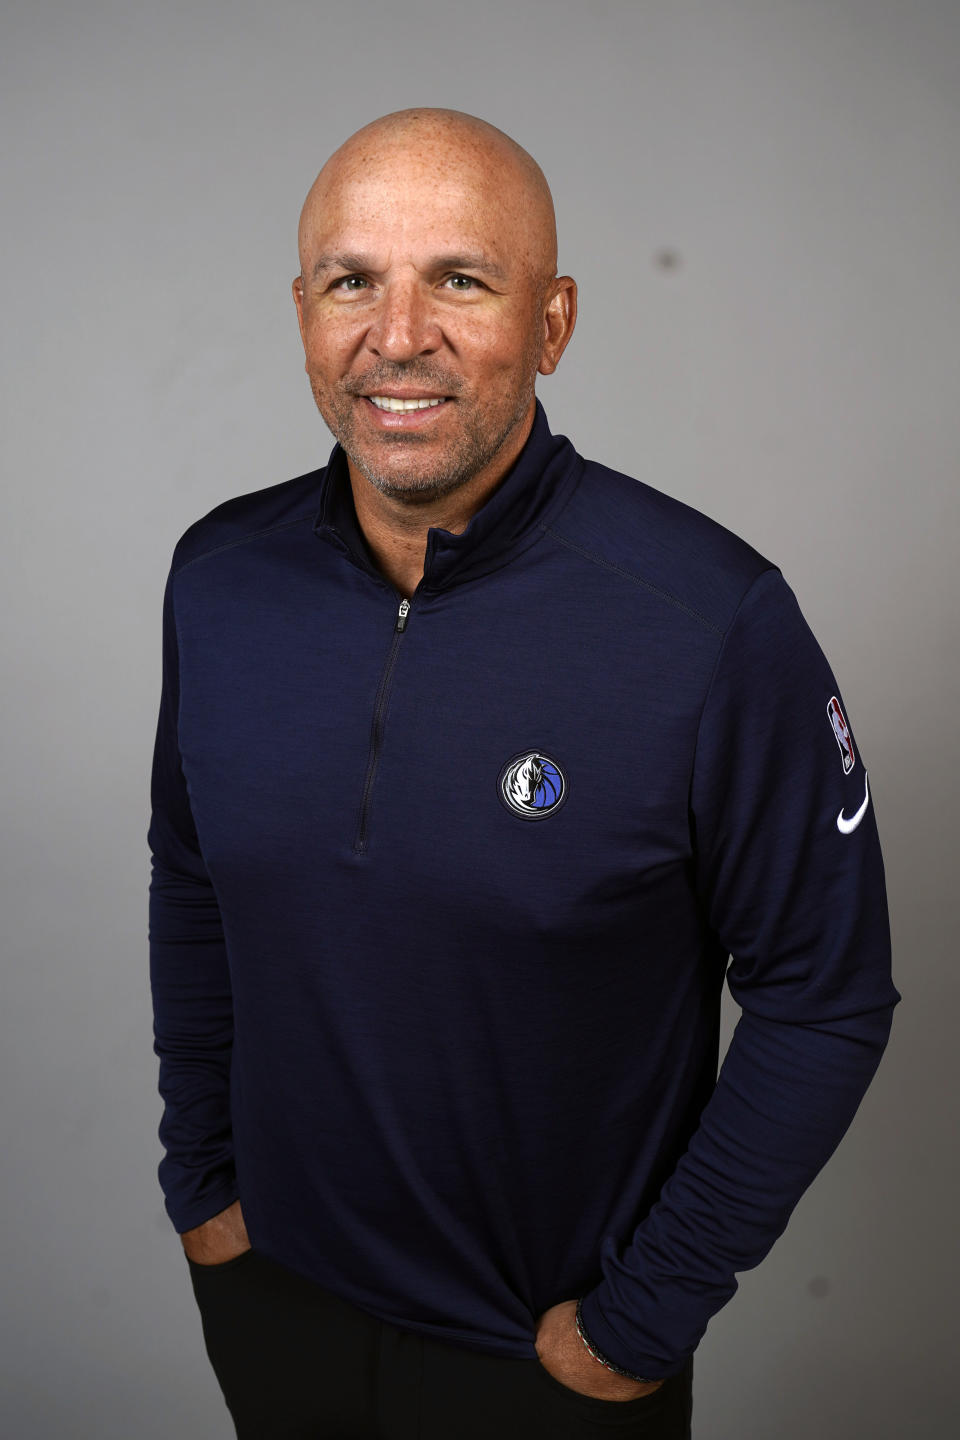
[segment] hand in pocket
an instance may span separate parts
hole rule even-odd
[[[181,1239],[188,1260],[200,1265],[218,1265],[236,1258],[251,1248],[242,1213],[240,1201],[236,1200],[233,1204],[193,1229],[183,1232]]]

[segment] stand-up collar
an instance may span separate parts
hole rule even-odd
[[[426,592],[469,580],[496,569],[532,544],[568,499],[581,474],[583,463],[568,437],[552,434],[539,399],[531,432],[514,465],[485,503],[476,511],[463,531],[457,535],[437,526],[428,530],[422,587]],[[382,580],[356,516],[345,452],[338,443],[333,449],[320,486],[320,505],[314,525],[315,532],[343,551],[356,564]]]

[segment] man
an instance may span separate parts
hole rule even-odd
[[[722,527],[644,484],[585,460],[546,424],[534,380],[556,368],[576,323],[576,284],[557,272],[553,207],[544,177],[527,153],[491,125],[457,112],[414,109],[361,129],[325,164],[302,209],[294,296],[313,396],[338,442],[325,469],[221,503],[178,539],[165,591],[163,683],[152,784],[151,970],[163,1099],[161,1185],[186,1253],[210,1357],[240,1436],[577,1437],[615,1420],[625,1433],[670,1440],[690,1434],[692,1356],[709,1320],[766,1253],[849,1125],[884,1051],[894,1004],[882,862],[865,770],[832,673],[778,569]],[[717,1080],[719,1006],[724,975],[743,1012]]]

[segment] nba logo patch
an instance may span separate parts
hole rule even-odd
[[[503,766],[498,781],[498,795],[510,813],[527,820],[539,820],[555,812],[566,798],[567,788],[565,777],[556,762],[539,751],[517,754]]]
[[[834,734],[841,752],[844,773],[849,774],[855,763],[855,756],[853,744],[848,725],[837,697],[833,696],[828,703],[827,712]]]

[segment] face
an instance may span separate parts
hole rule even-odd
[[[396,147],[384,157],[346,165],[307,206],[301,233],[302,276],[293,282],[307,371],[318,408],[355,467],[383,494],[412,502],[436,498],[476,478],[507,468],[521,448],[533,417],[535,374],[553,371],[572,328],[572,281],[544,273],[517,186],[498,185],[495,167],[478,162],[475,155],[446,157],[439,174],[436,153]]]

